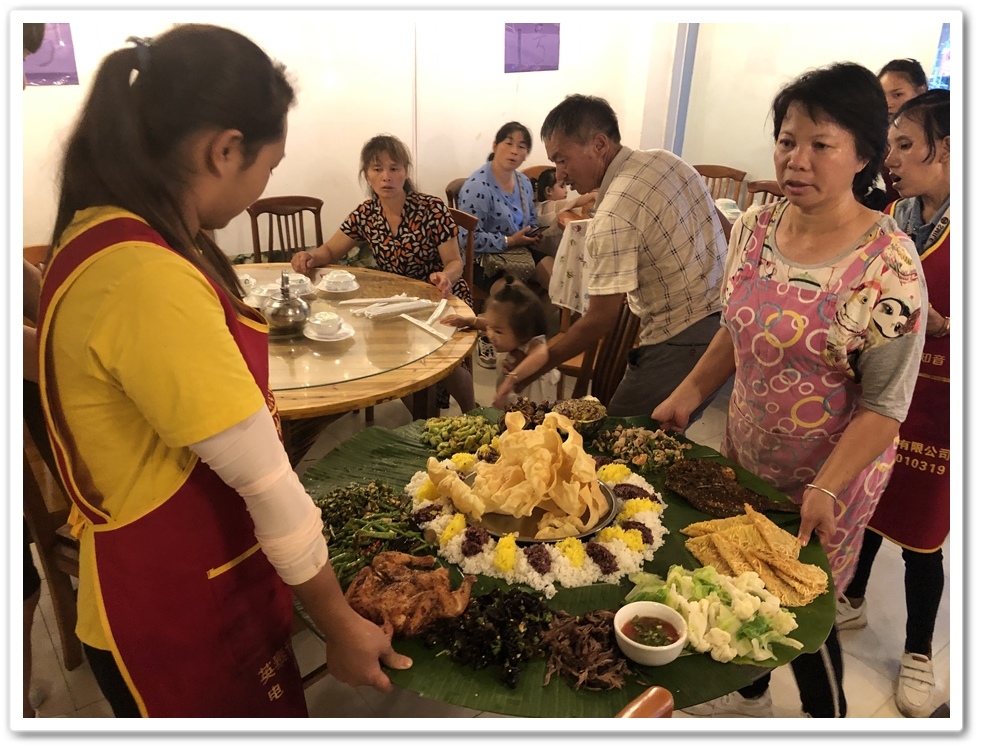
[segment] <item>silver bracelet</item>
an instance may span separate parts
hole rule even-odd
[[[831,497],[833,501],[837,501],[837,495],[826,489],[821,487],[814,484],[805,484],[806,488],[814,489],[823,493]]]

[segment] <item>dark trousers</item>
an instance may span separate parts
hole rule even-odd
[[[649,416],[656,406],[667,398],[695,366],[720,328],[720,313],[715,313],[693,324],[672,338],[658,344],[641,346],[630,352],[626,371],[606,410],[610,416]],[[708,397],[690,416],[690,423],[696,421],[717,395],[718,389]]]
[[[798,688],[803,711],[815,718],[845,718],[847,707],[843,686],[843,661],[836,629],[833,627],[826,641],[817,652],[802,654],[790,662]],[[740,689],[739,693],[746,698],[760,697],[767,689],[770,681],[770,673],[763,676],[746,688]]]
[[[119,669],[111,652],[95,648],[83,643],[83,649],[93,674],[100,689],[113,711],[115,718],[140,718],[141,714],[133,697]]]
[[[905,566],[904,582],[907,612],[905,651],[931,656],[934,630],[945,582],[942,549],[927,553],[903,549],[902,556]],[[864,598],[875,558],[884,538],[867,528],[854,577],[845,591],[846,597],[859,599]]]

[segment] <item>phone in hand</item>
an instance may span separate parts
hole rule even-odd
[[[542,226],[535,226],[537,227],[532,227],[526,230],[526,236],[533,237],[537,237],[542,230]]]

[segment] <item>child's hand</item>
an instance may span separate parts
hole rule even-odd
[[[508,406],[509,397],[512,392],[517,379],[512,374],[507,374],[497,391],[492,405],[496,408],[504,410]]]
[[[454,314],[451,314],[440,319],[440,323],[446,325],[458,328],[463,328],[471,326],[475,321],[475,319]]]

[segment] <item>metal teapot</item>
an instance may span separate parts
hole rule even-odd
[[[283,336],[301,333],[307,321],[310,311],[309,303],[291,292],[288,273],[284,271],[281,275],[281,283],[279,292],[269,295],[265,300],[262,307],[262,311],[270,327],[270,334]]]

